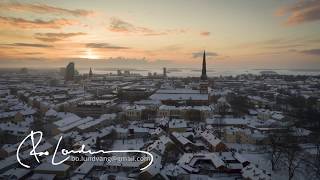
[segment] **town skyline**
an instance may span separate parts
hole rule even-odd
[[[231,0],[227,1],[209,0],[90,0],[67,1],[31,0],[0,0],[0,179],[57,180],[67,179],[74,180],[113,180],[117,179],[138,180],[242,180],[320,180],[320,175],[320,14],[320,0],[285,0],[271,1]]]
[[[85,67],[91,66],[95,67],[108,66],[108,63],[116,61],[115,65],[134,65],[143,67],[152,65],[185,66],[193,66],[200,63],[203,50],[207,51],[208,67],[213,65],[219,67],[230,66],[235,67],[320,69],[320,44],[319,19],[320,5],[319,1],[268,1],[263,2],[241,1],[222,2],[218,1],[164,1],[156,2],[155,1],[125,1],[120,2],[112,1],[80,1],[76,3],[69,1],[0,1],[0,38],[0,61],[1,67],[57,67],[64,66],[69,62],[73,61]]]

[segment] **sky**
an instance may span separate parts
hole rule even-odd
[[[57,67],[66,65],[69,61],[73,61],[82,66],[143,66],[157,65],[162,66],[187,66],[191,67],[201,65],[201,53],[206,49],[208,66],[229,67],[320,69],[320,0],[230,0],[226,1],[216,0],[97,0],[70,1],[66,0],[46,1],[12,1],[0,0],[0,67]]]

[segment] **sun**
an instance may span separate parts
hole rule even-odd
[[[86,49],[86,52],[84,53],[86,53],[84,57],[84,58],[91,59],[97,59],[100,57],[98,55],[94,53],[91,49]]]

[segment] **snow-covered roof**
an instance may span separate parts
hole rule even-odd
[[[143,122],[142,127],[147,128],[154,129],[155,128],[155,124],[153,123],[144,123]]]
[[[172,142],[169,137],[168,137],[164,135],[162,136],[157,140],[155,141],[147,147],[147,151],[150,152],[154,150],[160,153],[161,154],[163,154],[165,150],[166,146],[168,143],[172,143]]]
[[[97,125],[106,120],[110,119],[114,119],[116,116],[116,114],[106,114],[102,115],[100,118],[90,121],[86,122],[78,126],[78,129],[83,130],[84,130],[93,126]]]
[[[152,152],[151,153],[153,156],[153,160],[152,165],[145,170],[145,172],[149,173],[151,176],[155,176],[157,174],[161,171],[162,167],[161,160],[162,162],[162,157],[156,153]]]
[[[4,144],[1,148],[1,149],[9,154],[13,152],[16,152],[19,145],[20,145],[20,141],[19,143],[13,144]],[[31,139],[27,140],[26,140],[23,145],[22,148],[22,149],[24,148],[32,145],[32,143]],[[36,143],[39,139],[39,137],[35,137],[34,140]],[[43,141],[46,138],[42,138]]]
[[[126,107],[126,110],[129,111],[136,110],[137,111],[141,111],[147,108],[145,106],[137,105],[130,105]]]
[[[92,168],[94,167],[95,163],[95,162],[90,161],[87,161],[83,162],[75,171],[74,169],[74,174],[80,174],[87,175]]]
[[[52,96],[54,97],[52,98],[57,99],[64,99],[68,97],[64,94],[57,94]]]
[[[187,124],[185,120],[181,119],[173,119],[169,121],[169,128],[187,128]]]
[[[49,174],[39,173],[35,173],[30,177],[27,179],[32,180],[43,180],[41,179],[50,180],[54,180],[54,179],[56,175],[54,174]]]
[[[52,138],[57,141],[58,141],[61,136],[63,136],[65,138],[70,137],[76,141],[80,138],[76,138],[80,136],[77,134],[80,134],[76,131],[70,131],[72,132],[65,133],[61,134],[63,133],[58,134]]]
[[[36,113],[36,110],[29,108],[21,111],[18,111],[24,116],[32,115]]]
[[[215,168],[219,168],[220,167],[225,166],[225,164],[221,159],[216,153],[184,153],[182,157],[178,160],[177,164],[183,168],[184,169],[190,172],[198,172],[199,170],[196,166],[197,162],[199,162],[199,160],[207,160],[211,161]]]
[[[167,165],[160,171],[164,173],[163,174],[170,176],[176,177],[181,174],[187,174],[187,173],[183,168],[178,165],[170,164]]]
[[[312,131],[302,128],[298,128],[294,127],[290,129],[292,130],[294,135],[297,136],[306,136],[310,135]]]
[[[256,180],[271,180],[271,176],[267,175],[265,171],[260,169],[255,166],[256,165],[250,164],[252,165],[249,165],[245,167],[241,170],[243,178],[247,179]]]
[[[211,111],[212,109],[211,107],[207,106],[181,106],[177,107],[175,106],[161,105],[159,108],[159,110],[189,110],[194,109],[192,110],[207,111]]]
[[[13,168],[1,174],[0,177],[6,179],[21,179],[25,176],[31,172],[31,170],[30,169],[22,168]]]
[[[241,163],[248,162],[242,155],[236,152],[235,154],[234,152],[234,157]]]
[[[43,163],[42,163],[37,167],[33,170],[38,171],[48,171],[48,172],[52,171],[56,172],[59,171],[63,172],[68,171],[68,170],[70,167],[69,165],[63,164],[56,165],[52,165],[51,162],[45,162]]]
[[[213,134],[208,131],[205,131],[201,133],[201,137],[204,139],[210,144],[215,147],[217,145],[222,142],[221,141],[221,140],[213,135]]]
[[[161,128],[159,127],[151,131],[151,135],[159,135],[163,132],[165,131]]]
[[[197,94],[201,92],[198,90],[183,88],[177,88],[175,89],[160,89],[155,93],[162,94],[182,94],[180,93],[185,94]]]
[[[198,94],[154,94],[149,98],[156,100],[191,100],[189,99],[194,100],[208,100],[208,95],[204,94],[200,94],[200,93]]]
[[[159,89],[156,93],[150,96],[150,99],[155,100],[190,100],[188,99],[197,100],[208,100],[208,95],[206,94],[200,94],[200,92],[199,90],[187,89]]]
[[[93,118],[91,117],[86,117],[88,118],[84,118],[77,121],[75,121],[72,123],[68,124],[65,126],[60,127],[58,128],[60,132],[65,132],[72,129],[73,128],[74,128],[81,125],[85,123],[87,123],[93,120]]]
[[[149,128],[139,127],[135,125],[129,125],[127,129],[133,129],[136,134],[136,132],[145,133],[149,133]]]
[[[220,97],[217,101],[219,103],[227,103],[227,101],[225,97],[224,96]]]
[[[8,157],[0,161],[0,172],[8,167],[12,167],[11,166],[18,163],[16,157],[15,153],[14,155]],[[45,143],[38,146],[37,149],[38,152],[43,152],[53,147],[52,146],[50,143],[46,142]],[[24,151],[20,154],[20,159],[23,160],[24,160],[30,157],[30,152],[34,149],[32,148],[29,149]]]
[[[238,118],[228,117],[226,117],[222,119],[218,118],[210,118],[206,119],[206,123],[209,124],[216,124],[233,125],[245,125],[249,123],[249,120],[248,119]]]
[[[13,111],[9,112],[1,112],[0,114],[0,118],[10,118],[14,117],[17,112],[16,111]]]
[[[276,120],[281,120],[285,117],[284,116],[281,112],[275,112],[272,114],[272,118]]]
[[[30,132],[30,126],[31,122],[26,120],[26,121],[19,122],[18,124],[13,123],[9,122],[5,123],[0,123],[0,129],[4,131],[11,133],[9,134],[18,135],[16,136],[21,135],[19,136],[23,135],[28,134],[26,133]]]
[[[109,104],[113,102],[112,100],[88,100],[80,102],[77,104],[86,105],[104,105]]]
[[[183,136],[179,133],[175,132],[173,132],[172,135],[183,145],[190,144],[194,144],[192,142]]]
[[[69,114],[61,120],[55,122],[53,123],[59,127],[62,127],[75,122],[80,120],[81,118],[78,116],[74,114],[70,114],[72,113]]]
[[[57,116],[58,113],[54,110],[53,109],[49,109],[45,114],[45,116],[48,116],[46,117],[51,116],[55,116],[53,117]]]
[[[138,101],[135,101],[134,104],[141,105],[148,105],[146,106],[151,105],[159,105],[162,103],[158,100],[142,100]]]
[[[10,167],[15,164],[18,163],[16,157],[16,155],[12,155],[12,156],[7,157],[4,159],[0,161],[0,171],[2,171],[8,168],[9,167]]]

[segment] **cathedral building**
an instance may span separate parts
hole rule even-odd
[[[200,93],[203,94],[208,94],[208,78],[206,72],[206,57],[205,50],[203,56],[202,69],[202,73],[200,79]]]
[[[209,103],[208,86],[208,78],[206,72],[206,58],[205,51],[203,55],[202,69],[202,73],[200,79],[200,86],[198,89],[184,88],[169,88],[165,87],[161,88],[158,90],[152,95],[150,97],[151,100],[159,101],[166,105],[178,105],[183,106],[188,105],[186,106],[195,105],[208,105]]]

